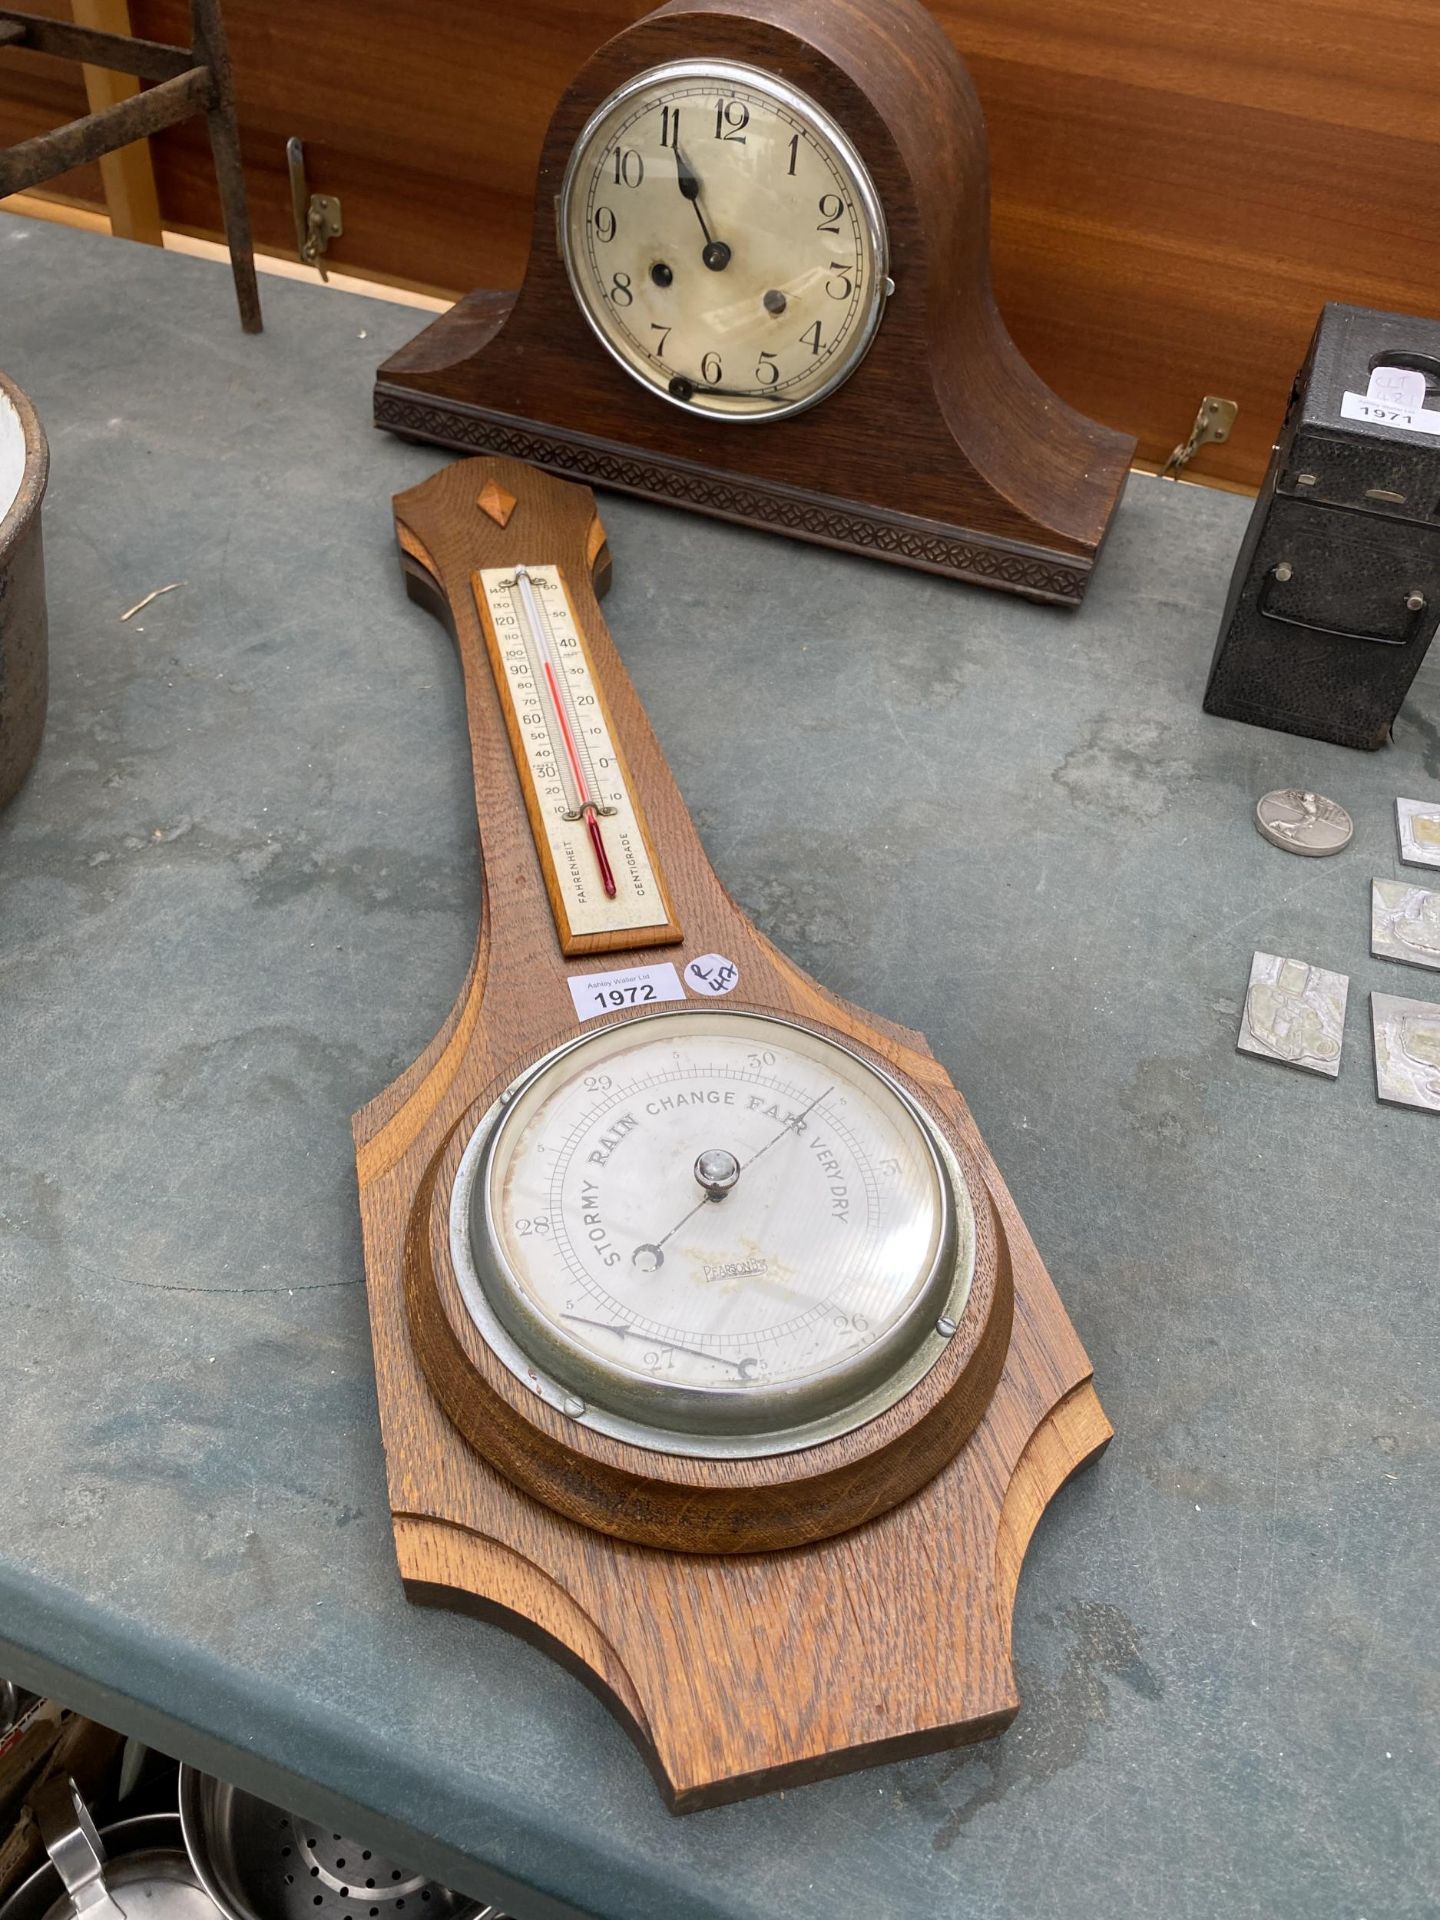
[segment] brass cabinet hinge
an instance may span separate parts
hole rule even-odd
[[[1238,413],[1238,402],[1207,394],[1202,401],[1187,439],[1175,447],[1161,471],[1161,476],[1176,479],[1201,447],[1207,444],[1224,442],[1229,436]]]
[[[306,176],[303,143],[299,137],[290,137],[286,148],[297,251],[302,262],[315,266],[322,280],[328,280],[324,257],[332,240],[343,234],[341,202],[338,197],[310,193]]]

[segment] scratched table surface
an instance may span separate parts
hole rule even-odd
[[[418,325],[406,309],[267,280],[263,338],[240,334],[225,268],[0,216],[0,363],[36,400],[54,455],[45,519],[54,686],[43,758],[0,824],[0,1670],[395,1851],[528,1919],[579,1913],[615,1920],[1213,1920],[1413,1920],[1440,1912],[1436,1541],[1439,1117],[1376,1104],[1367,994],[1440,997],[1440,978],[1368,956],[1370,878],[1399,874],[1394,797],[1440,797],[1440,657],[1420,677],[1387,750],[1368,756],[1203,716],[1199,699],[1247,500],[1134,478],[1085,607],[1073,615],[618,499],[601,499],[616,564],[608,618],[721,876],[762,928],[834,990],[926,1032],[974,1109],[1088,1347],[1117,1441],[1051,1508],[1028,1555],[1014,1627],[1023,1710],[991,1743],[673,1820],[621,1727],[573,1676],[497,1626],[406,1605],[394,1566],[363,1292],[348,1116],[426,1044],[463,979],[480,891],[458,672],[443,630],[403,596],[388,501],[444,457],[379,436],[367,424],[372,369]],[[1241,1002],[1256,947],[1351,976],[1344,1062],[1336,1083],[1235,1052]],[[1260,792],[1313,785],[1351,808],[1357,834],[1340,858],[1300,860],[1265,844],[1250,819]],[[122,611],[169,582],[184,583],[123,624]]]

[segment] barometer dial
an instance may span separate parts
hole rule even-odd
[[[572,151],[560,199],[560,243],[576,299],[599,338],[628,371],[659,394],[691,410],[735,420],[764,420],[799,410],[828,394],[854,370],[873,337],[888,289],[884,215],[864,163],[842,131],[816,103],[757,68],[692,60],[653,68],[617,91],[595,112]]]
[[[452,1209],[452,1252],[472,1319],[511,1371],[572,1416],[632,1442],[678,1453],[757,1454],[794,1450],[862,1424],[909,1390],[942,1352],[968,1297],[974,1250],[974,1216],[958,1163],[902,1088],[850,1050],[804,1027],[764,1016],[699,1010],[635,1019],[570,1044],[521,1078],[477,1131],[462,1162]]]

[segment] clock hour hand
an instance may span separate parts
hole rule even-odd
[[[699,202],[701,183],[680,152],[677,141],[674,149],[675,153],[678,186],[681,194],[692,206],[700,223],[705,243],[702,253],[704,265],[714,271],[721,271],[728,265],[731,257],[731,250],[726,243],[713,239]]]

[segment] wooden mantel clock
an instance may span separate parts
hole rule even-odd
[[[394,502],[409,591],[451,627],[464,672],[486,889],[471,976],[436,1041],[355,1123],[372,1329],[398,1561],[410,1596],[482,1605],[572,1660],[625,1715],[676,1811],[997,1732],[1016,1712],[1009,1617],[1024,1546],[1047,1499],[1110,1438],[1084,1352],[964,1102],[920,1037],[833,997],[769,944],[718,882],[598,610],[609,558],[590,492],[501,458],[457,462]]]
[[[519,292],[473,292],[379,369],[375,422],[410,438],[521,457],[552,471],[778,532],[1067,605],[1079,602],[1124,481],[1135,441],[1078,415],[1050,392],[1020,355],[1001,322],[990,285],[988,156],[981,109],[961,59],[918,0],[674,0],[603,45],[564,94],[543,144],[528,268]]]

